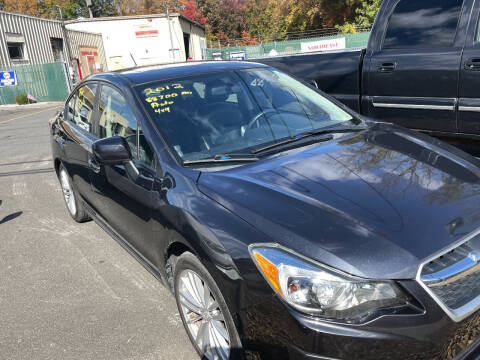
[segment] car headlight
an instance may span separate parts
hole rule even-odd
[[[374,281],[354,277],[315,262],[282,247],[274,245],[251,245],[249,249],[253,260],[264,277],[277,294],[281,296],[286,302],[299,311],[326,319],[355,323],[364,321],[380,310],[385,309],[402,307],[407,305],[407,297],[393,281]]]

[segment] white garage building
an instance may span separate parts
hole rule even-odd
[[[82,18],[66,22],[66,29],[99,33],[102,35],[108,70],[115,70],[137,66],[174,62],[181,62],[190,57],[194,60],[200,60],[204,58],[206,45],[205,36],[205,29],[202,25],[198,24],[179,14],[174,13],[169,15],[170,25],[166,15],[162,14],[97,18]]]

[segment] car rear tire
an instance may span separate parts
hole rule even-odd
[[[74,187],[71,179],[63,165],[60,165],[58,175],[64,198],[67,209],[70,215],[76,222],[81,223],[91,220],[91,219],[85,211],[80,201],[80,197]]]
[[[230,313],[220,290],[206,268],[195,255],[189,252],[185,252],[176,260],[174,271],[174,292],[179,312],[188,335],[195,348],[202,359],[222,360],[235,359],[244,359],[242,348],[239,336]]]

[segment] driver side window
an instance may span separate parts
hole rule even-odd
[[[153,167],[153,153],[142,132],[138,127],[136,119],[131,109],[123,95],[111,86],[103,85],[101,91],[101,95],[99,101],[99,132],[100,138],[105,138],[115,136],[120,136],[126,139],[131,151],[133,157],[148,165]]]

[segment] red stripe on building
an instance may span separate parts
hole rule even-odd
[[[146,30],[144,31],[136,31],[135,34],[137,36],[155,35],[158,35],[158,30]]]

